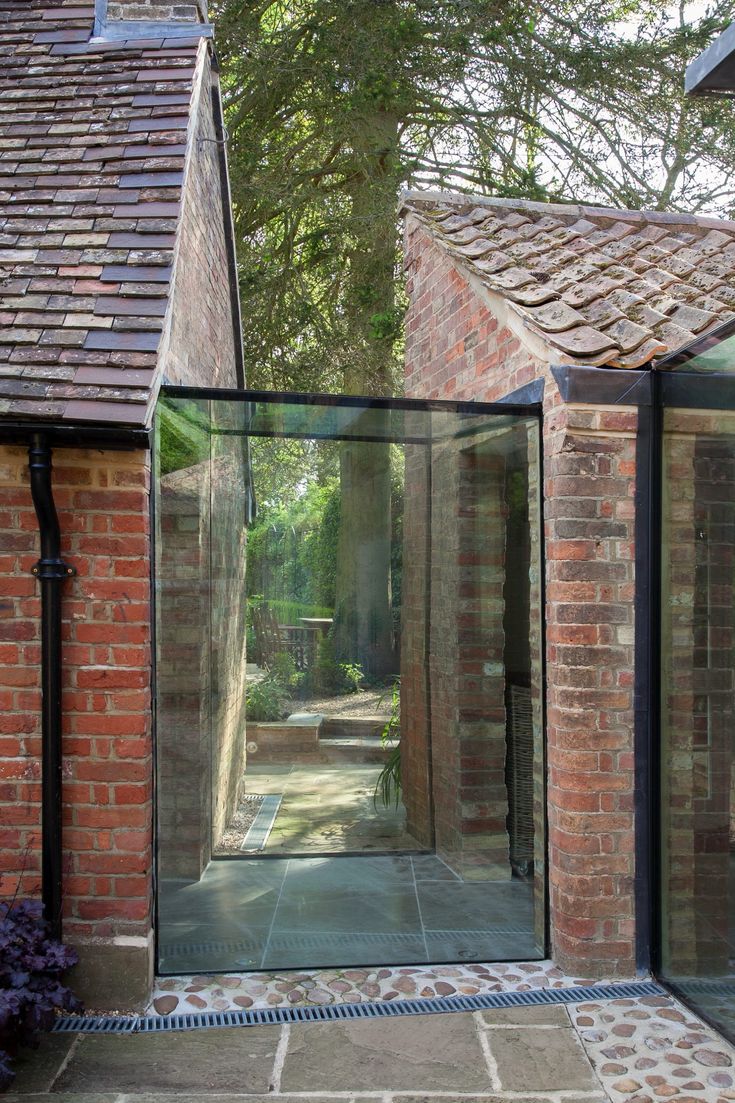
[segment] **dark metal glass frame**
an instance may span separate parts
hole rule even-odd
[[[423,412],[441,412],[479,416],[512,416],[535,419],[542,424],[542,390],[531,395],[531,401],[517,401],[515,396],[493,403],[456,400],[403,398],[227,388],[211,388],[163,384],[158,397],[239,403],[314,405],[322,406],[387,409]],[[540,629],[542,644],[540,651],[541,677],[541,714],[544,791],[544,853],[546,872],[543,889],[544,901],[544,952],[548,955],[550,943],[548,856],[548,831],[546,719],[546,631],[545,612],[546,568],[543,534],[543,493],[539,502],[541,526],[539,600]],[[159,843],[157,813],[158,777],[154,770],[153,854],[154,911],[154,957],[158,962],[160,928],[158,890]],[[543,472],[543,434],[539,430],[538,439],[539,468]],[[157,761],[156,715],[154,706],[153,725],[153,761]],[[237,856],[213,855],[212,861],[225,862],[242,860]],[[155,663],[155,637],[152,648],[154,685],[156,676]],[[248,436],[239,430],[223,431],[227,435]],[[403,442],[426,443],[411,438],[401,437]],[[188,975],[167,971],[166,976]],[[153,540],[156,526],[152,523],[151,530]],[[151,495],[151,511],[156,507]],[[302,435],[317,439],[313,433]],[[369,852],[377,855],[383,852]]]

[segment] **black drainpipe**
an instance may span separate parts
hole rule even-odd
[[[31,570],[41,583],[41,623],[42,641],[41,664],[42,699],[42,895],[44,915],[53,938],[61,939],[62,880],[62,807],[61,796],[62,774],[61,733],[62,710],[61,703],[61,583],[76,571],[60,558],[60,528],[51,485],[51,448],[44,433],[33,433],[29,450],[30,486],[40,532],[41,557]]]

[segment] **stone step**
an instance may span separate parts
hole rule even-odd
[[[342,737],[320,738],[319,743],[319,754],[323,761],[330,762],[341,762],[357,764],[372,763],[384,763],[388,758],[392,745],[383,746],[381,742],[372,737],[354,736]]]
[[[320,728],[320,738],[337,738],[341,737],[362,738],[379,741],[388,718],[380,717],[354,718],[348,717],[325,717]]]

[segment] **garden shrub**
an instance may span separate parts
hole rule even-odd
[[[339,695],[353,693],[359,689],[365,675],[358,663],[341,663],[336,661],[334,643],[330,635],[320,640],[318,645],[316,662],[313,673],[313,684],[315,691],[331,693]]]
[[[298,673],[295,661],[291,655],[285,651],[281,651],[274,655],[269,668],[269,678],[281,683],[284,687],[289,688],[295,685]]]
[[[259,722],[276,722],[285,718],[288,713],[287,705],[288,693],[283,683],[276,677],[270,675],[261,681],[253,683],[246,691],[246,716],[247,720]]]
[[[400,727],[400,678],[396,678],[391,691],[391,714],[381,733],[381,743],[384,748],[396,740],[395,744],[389,751],[388,756],[376,782],[373,798],[376,807],[379,800],[386,808],[393,804],[398,807],[402,793]]]
[[[41,903],[35,901],[0,903],[0,1090],[5,1090],[12,1082],[15,1075],[10,1064],[11,1057],[19,1045],[38,1046],[39,1033],[50,1028],[58,1010],[81,1011],[81,1004],[68,988],[61,983],[60,976],[78,961],[77,952],[49,937],[42,915]]]

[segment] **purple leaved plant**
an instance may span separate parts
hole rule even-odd
[[[18,1044],[37,1046],[39,1033],[51,1026],[57,1010],[79,1011],[81,1004],[61,982],[60,975],[78,961],[76,952],[49,937],[39,901],[30,901],[0,903],[0,1090],[7,1089],[14,1077],[7,1048],[14,1050]]]

